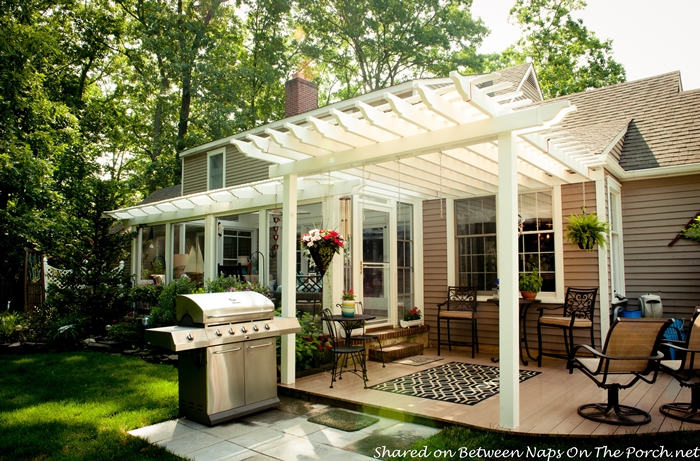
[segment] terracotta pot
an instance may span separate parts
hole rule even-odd
[[[536,298],[537,296],[537,292],[531,292],[521,291],[521,295],[523,299],[526,299],[531,300]]]

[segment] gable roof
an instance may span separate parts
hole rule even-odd
[[[576,111],[568,115],[560,126],[597,154],[603,152],[626,125],[619,164],[626,171],[700,163],[700,90],[683,91],[679,71],[669,73],[552,99],[567,100],[577,107]]]

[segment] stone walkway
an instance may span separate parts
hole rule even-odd
[[[229,423],[209,427],[181,418],[134,430],[129,433],[161,446],[181,457],[201,461],[323,460],[346,461],[381,459],[390,451],[408,449],[415,441],[434,435],[440,429],[379,417],[380,421],[359,431],[347,432],[319,424],[308,422],[307,419],[330,408],[326,405],[305,402],[281,396],[282,404],[276,409],[267,410]]]

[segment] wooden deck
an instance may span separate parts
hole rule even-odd
[[[543,372],[541,374],[520,384],[520,425],[514,430],[505,430],[499,426],[499,395],[493,396],[472,406],[395,394],[388,392],[363,388],[362,380],[353,374],[347,374],[330,389],[330,372],[325,372],[298,379],[294,385],[280,385],[284,390],[306,395],[311,399],[327,400],[369,408],[369,412],[401,412],[407,415],[427,418],[441,423],[456,424],[485,429],[532,435],[604,436],[634,433],[650,433],[700,429],[700,425],[685,423],[665,417],[657,409],[662,403],[690,401],[690,391],[680,386],[676,380],[662,373],[654,385],[639,382],[632,388],[620,392],[621,403],[641,408],[652,415],[652,421],[646,425],[635,427],[616,426],[596,423],[583,418],[576,413],[578,406],[588,403],[607,401],[607,391],[597,388],[596,384],[577,369],[572,375],[566,370],[564,360],[544,358],[542,368],[537,368],[536,363],[520,368]],[[384,369],[380,362],[368,362],[369,386],[452,361],[486,365],[498,365],[491,362],[492,354],[482,353],[472,360],[470,353],[442,351],[443,360],[418,366],[388,363]],[[424,355],[436,355],[436,349],[425,349]]]

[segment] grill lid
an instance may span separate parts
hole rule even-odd
[[[196,324],[203,325],[218,324],[265,319],[272,319],[274,315],[274,304],[268,297],[256,292],[247,291],[243,292],[208,293],[202,294],[178,295],[176,302],[176,315],[178,324]]]

